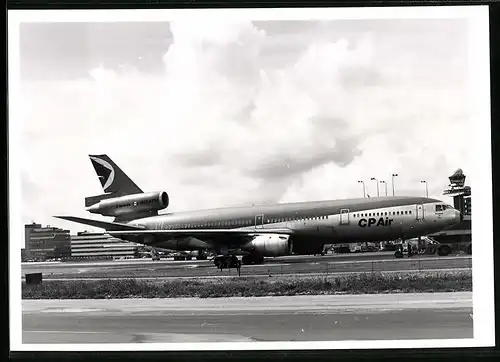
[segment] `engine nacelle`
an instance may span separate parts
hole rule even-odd
[[[120,216],[133,213],[152,212],[164,209],[169,206],[169,198],[167,192],[153,192],[149,193],[136,194],[112,198],[102,200],[86,209],[87,211],[105,216]]]
[[[251,241],[244,245],[242,249],[246,251],[255,251],[263,256],[268,257],[273,257],[290,255],[291,253],[292,245],[291,240],[289,235],[277,234],[260,234],[255,236]]]

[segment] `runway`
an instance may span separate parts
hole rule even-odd
[[[427,256],[414,256],[410,258],[396,259],[390,253],[374,253],[319,256],[315,257],[307,256],[298,256],[267,259],[265,263],[260,265],[244,265],[241,270],[241,276],[258,276],[281,275],[378,272],[414,271],[450,269],[464,269],[472,267],[472,256],[449,256],[445,257]],[[212,261],[171,261],[167,260],[155,261],[148,259],[94,262],[22,263],[22,276],[28,273],[42,273],[44,279],[64,279],[127,278],[150,278],[213,277],[228,274],[235,271],[220,271],[215,268]]]
[[[428,293],[406,294],[304,296],[282,297],[258,297],[207,299],[188,298],[170,299],[85,300],[23,300],[23,343],[168,343],[274,341],[372,340],[473,338],[472,292],[456,293]]]

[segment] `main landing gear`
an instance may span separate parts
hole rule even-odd
[[[216,257],[215,256],[214,263],[217,268],[221,271],[226,268],[228,269],[235,268],[237,269],[238,275],[239,277],[240,275],[242,262],[234,255],[220,255]]]
[[[224,269],[236,268],[238,272],[238,275],[240,275],[240,270],[242,265],[260,264],[264,262],[264,257],[259,253],[255,252],[251,252],[248,254],[244,255],[240,261],[236,255],[226,254],[219,255],[214,258],[214,263],[216,267],[222,271]]]

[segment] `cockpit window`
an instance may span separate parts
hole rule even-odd
[[[439,212],[444,211],[448,209],[449,209],[453,208],[449,205],[443,204],[441,205],[436,205],[436,212]]]

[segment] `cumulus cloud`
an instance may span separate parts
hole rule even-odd
[[[166,190],[171,196],[171,211],[265,202],[305,201],[326,198],[358,197],[362,194],[358,179],[364,179],[371,195],[377,192],[370,176],[390,181],[391,172],[400,173],[397,190],[421,194],[420,178],[428,179],[431,196],[440,196],[448,175],[461,166],[467,175],[470,157],[466,150],[466,129],[470,122],[466,107],[467,83],[436,82],[436,77],[459,71],[459,79],[465,78],[466,64],[455,59],[455,66],[450,70],[445,59],[423,69],[414,64],[412,69],[404,68],[405,57],[400,47],[401,32],[382,39],[376,32],[333,37],[302,35],[300,48],[290,53],[290,43],[283,44],[289,58],[280,65],[271,58],[280,51],[280,43],[263,28],[250,22],[218,21],[170,23],[173,42],[163,56],[165,73],[161,75],[145,75],[126,66],[119,69],[96,68],[88,70],[90,77],[63,81],[24,82],[22,97],[25,107],[22,123],[23,141],[23,207],[26,211],[25,218],[54,223],[51,215],[65,213],[84,215],[83,198],[101,192],[87,155],[106,152],[143,190]],[[437,44],[422,45],[420,56],[425,59]],[[398,55],[389,67],[385,61],[388,50]],[[33,197],[33,183],[38,193],[51,197]],[[402,66],[400,74],[394,70],[394,64]]]

